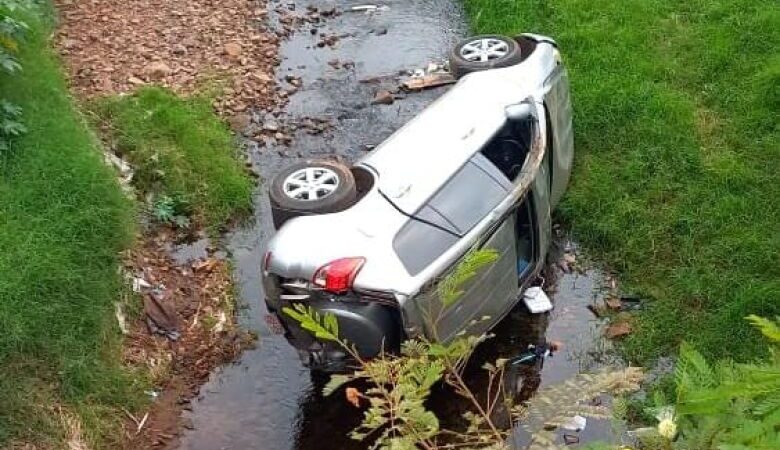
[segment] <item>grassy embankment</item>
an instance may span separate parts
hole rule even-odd
[[[528,31],[555,36],[570,70],[575,110],[576,164],[573,182],[559,212],[588,250],[620,273],[625,290],[638,292],[653,300],[638,317],[637,330],[626,342],[627,354],[640,361],[675,351],[680,340],[688,340],[709,356],[745,359],[765,354],[765,344],[743,318],[750,313],[770,317],[780,314],[780,207],[778,116],[780,96],[780,6],[772,0],[651,1],[563,0],[544,2],[529,0],[464,0],[476,33],[513,33]]]
[[[151,193],[158,197],[164,195],[174,200],[176,205],[193,216],[195,222],[215,230],[237,215],[250,212],[252,185],[240,161],[240,153],[232,135],[225,124],[215,119],[209,96],[195,96],[183,99],[162,88],[148,87],[131,96],[106,98],[94,103],[94,112],[102,120],[107,137],[121,154],[128,159],[136,171],[134,184],[145,194]]]
[[[121,193],[114,171],[103,163],[99,144],[70,99],[57,59],[49,47],[50,24],[47,19],[19,12],[32,28],[18,55],[24,70],[20,75],[0,77],[0,96],[21,106],[28,133],[13,142],[11,151],[0,157],[0,448],[12,442],[32,442],[61,448],[75,417],[81,422],[81,438],[99,447],[110,447],[121,435],[116,428],[123,417],[120,407],[133,411],[145,403],[145,376],[121,365],[121,337],[113,314],[115,302],[125,287],[118,273],[119,253],[133,243],[136,206]],[[227,128],[200,105],[194,110],[191,101],[178,101],[162,92],[150,90],[138,97],[145,109],[119,107],[120,120],[114,124],[118,132],[141,147],[166,146],[157,169],[169,174],[159,188],[185,196],[207,225],[221,225],[232,214],[249,209],[251,183],[233,158],[236,150]],[[143,168],[136,174],[143,179]]]

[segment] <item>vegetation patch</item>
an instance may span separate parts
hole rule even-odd
[[[135,170],[134,183],[144,194],[151,194],[153,198],[153,212],[156,218],[164,222],[181,222],[177,217],[192,216],[197,223],[216,229],[224,225],[235,215],[248,213],[251,209],[251,195],[253,184],[241,162],[238,147],[228,127],[214,113],[211,100],[206,95],[182,98],[163,88],[145,86],[132,95],[107,97],[95,102],[93,108],[114,150],[129,161]]]
[[[0,97],[20,107],[27,132],[8,141],[6,149],[0,153],[0,321],[0,446],[17,439],[28,442],[58,441],[65,436],[61,412],[68,409],[86,420],[96,420],[83,437],[91,442],[108,438],[111,430],[106,427],[104,410],[123,406],[131,409],[143,399],[141,380],[120,366],[120,337],[112,311],[123,284],[117,272],[120,252],[131,242],[134,221],[132,204],[123,196],[112,170],[103,163],[97,142],[74,109],[56,61],[48,47],[49,28],[37,18],[15,9],[12,16],[24,19],[30,28],[15,55],[24,71],[16,75],[0,74]]]
[[[780,8],[776,2],[765,0],[675,1],[630,2],[566,0],[545,3],[534,0],[464,0],[475,32],[516,34],[524,31],[548,34],[558,41],[570,71],[573,93],[577,155],[572,184],[560,210],[581,241],[621,275],[626,288],[652,300],[638,318],[638,331],[627,339],[626,351],[633,359],[642,360],[675,351],[679,342],[686,339],[707,356],[730,357],[743,361],[762,355],[766,349],[758,334],[742,319],[752,313],[772,318],[780,312],[780,237],[778,233],[780,186],[775,180],[780,164],[777,115],[780,93]]]

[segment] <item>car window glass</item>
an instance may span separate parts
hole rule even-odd
[[[445,218],[457,229],[458,233],[462,235],[468,232],[494,208],[507,195],[508,190],[485,170],[480,167],[472,161],[469,161],[441,188],[427,204]]]
[[[432,223],[426,223],[416,219],[410,219],[401,229],[393,240],[393,247],[407,271],[412,275],[416,275],[440,256],[449,248],[457,242],[458,237]]]

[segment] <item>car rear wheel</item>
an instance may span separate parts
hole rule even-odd
[[[349,168],[339,163],[328,161],[302,161],[288,167],[277,174],[271,181],[269,193],[273,222],[277,229],[288,220],[297,216],[329,213],[336,212],[346,209],[354,203],[357,195],[355,179]]]
[[[450,70],[455,78],[460,78],[469,73],[479,71],[512,66],[522,61],[520,46],[514,39],[499,35],[479,35],[460,41],[452,50],[450,54]]]

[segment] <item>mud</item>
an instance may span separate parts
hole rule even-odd
[[[447,0],[401,0],[377,3],[386,7],[369,12],[349,12],[350,7],[365,3],[345,0],[330,1],[300,0],[269,3],[269,12],[274,6],[288,12],[271,14],[276,21],[293,13],[338,10],[314,24],[304,20],[280,47],[282,62],[275,75],[281,85],[297,80],[284,113],[255,114],[250,130],[260,130],[250,148],[251,163],[262,179],[269,179],[279,168],[301,158],[334,158],[352,162],[391,134],[447,89],[443,87],[409,94],[389,105],[371,104],[378,90],[397,88],[400,75],[445,59],[449,47],[468,32],[459,2]],[[239,293],[245,307],[241,317],[242,325],[259,333],[257,348],[244,352],[239,362],[213,373],[185,418],[193,427],[182,436],[180,449],[197,450],[258,448],[266,450],[307,449],[363,449],[368,445],[349,440],[347,433],[360,422],[361,414],[341,397],[323,398],[319,392],[324,380],[314,380],[282,336],[276,335],[264,324],[265,309],[259,273],[265,243],[273,232],[265,189],[260,185],[255,196],[256,211],[252,221],[230,235],[227,247],[234,263]],[[598,271],[571,272],[554,263],[548,283],[556,308],[550,315],[530,316],[521,312],[512,313],[496,328],[496,337],[478,350],[475,360],[517,355],[531,344],[545,339],[562,341],[564,349],[545,363],[540,384],[556,383],[579,372],[608,362],[609,353],[598,338],[601,325],[586,308],[602,293],[602,277]],[[456,421],[462,410],[445,395],[436,394],[430,405],[445,422]],[[581,439],[608,436],[608,424],[590,423]],[[560,251],[574,252],[573,246],[560,237]],[[301,123],[325,124],[315,131]],[[323,36],[339,36],[322,46]]]
[[[154,388],[146,393],[154,399],[148,407],[134,414],[124,409],[125,420],[123,448],[159,448],[173,442],[181,427],[189,424],[180,420],[180,412],[197,393],[200,386],[214,369],[235,360],[243,348],[251,347],[253,340],[251,334],[234,326],[234,296],[232,291],[230,267],[227,261],[212,254],[194,255],[184,263],[171,257],[167,248],[171,238],[164,228],[148,235],[127,255],[124,270],[128,277],[138,280],[135,294],[129,295],[117,305],[117,318],[126,334],[123,356],[124,362],[147,373]],[[159,329],[165,329],[165,335],[152,332],[151,322]],[[142,305],[143,311],[135,311]]]

